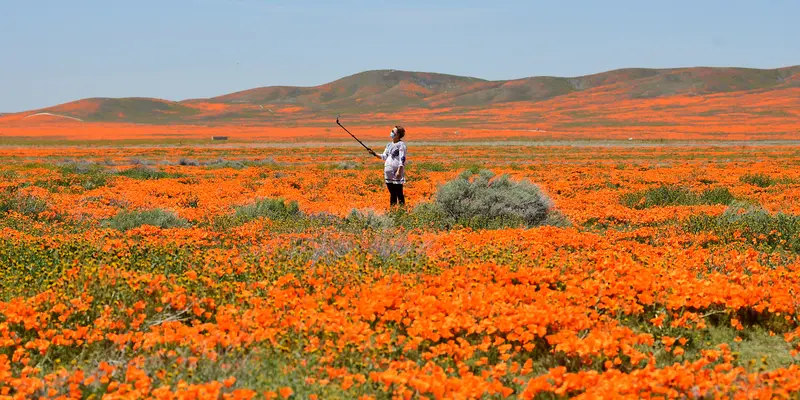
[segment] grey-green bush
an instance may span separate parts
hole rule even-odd
[[[101,225],[110,228],[125,231],[145,225],[148,225],[163,228],[190,227],[190,223],[186,220],[168,211],[160,209],[151,209],[147,210],[133,210],[135,211],[122,210],[113,217],[103,221]]]
[[[510,180],[508,175],[496,176],[491,170],[481,170],[477,173],[468,169],[451,181],[440,187],[435,198],[435,204],[440,210],[430,209],[424,210],[430,214],[439,214],[456,224],[480,228],[497,228],[509,226],[535,226],[545,224],[553,210],[553,204],[550,198],[541,191],[538,186],[525,180],[517,182]]]

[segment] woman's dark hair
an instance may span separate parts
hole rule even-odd
[[[398,138],[402,139],[405,135],[405,129],[403,126],[397,125],[395,126],[398,137]]]

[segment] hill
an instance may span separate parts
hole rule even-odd
[[[593,75],[567,78],[561,77],[534,77],[511,80],[489,81],[476,78],[440,74],[390,70],[366,71],[317,87],[268,87],[252,89],[206,100],[213,103],[242,104],[279,104],[301,106],[312,110],[329,109],[341,109],[370,112],[418,107],[432,108],[462,106],[484,107],[499,103],[540,101],[572,93],[600,87],[619,90],[622,98],[652,98],[686,93],[707,94],[775,88],[785,84],[792,75],[800,74],[800,66],[766,70],[736,68],[627,69],[616,70]]]
[[[769,133],[792,131],[800,114],[800,66],[773,69],[700,67],[655,69],[629,68],[576,77],[539,76],[508,80],[491,80],[437,73],[390,70],[365,71],[314,87],[273,86],[251,89],[206,99],[191,99],[177,102],[151,98],[91,98],[24,113],[4,115],[0,123],[31,123],[23,117],[40,114],[79,120],[83,123],[128,123],[161,125],[252,126],[329,126],[331,119],[340,114],[359,124],[384,124],[389,120],[428,126],[527,129],[535,125],[559,130],[649,128],[681,125],[720,130],[733,123],[741,127],[762,124]]]

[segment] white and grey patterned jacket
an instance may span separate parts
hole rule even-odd
[[[405,176],[405,167],[400,171],[400,175],[395,178],[396,174],[400,168],[405,166],[406,160],[406,144],[401,140],[396,143],[391,142],[387,145],[382,155],[380,155],[381,159],[385,161],[384,168],[385,183],[402,184],[406,183]]]

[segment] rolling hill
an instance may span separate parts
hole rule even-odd
[[[450,75],[392,70],[366,71],[317,87],[267,87],[248,90],[205,100],[212,103],[239,104],[278,104],[299,106],[312,110],[338,109],[371,111],[394,110],[417,107],[429,108],[463,106],[485,107],[500,103],[541,101],[568,94],[603,87],[620,92],[620,98],[653,98],[687,93],[696,94],[708,94],[767,89],[781,87],[794,75],[800,74],[800,66],[766,70],[738,68],[628,69],[616,70],[593,75],[569,78],[555,77],[533,77],[513,80],[493,81]]]
[[[535,125],[559,130],[646,128],[680,125],[708,129],[724,129],[727,124],[762,124],[766,132],[791,132],[800,117],[800,66],[773,69],[700,67],[657,69],[629,68],[576,77],[558,77],[544,76],[507,80],[491,80],[437,73],[390,70],[365,71],[314,87],[273,86],[251,89],[210,98],[173,101],[150,98],[91,98],[22,113],[10,114],[0,117],[0,124],[31,122],[34,114],[79,120],[83,123],[129,123],[159,125],[252,126],[299,127],[328,126],[335,115],[345,115],[360,124],[382,124],[389,120],[443,127],[528,128]]]

